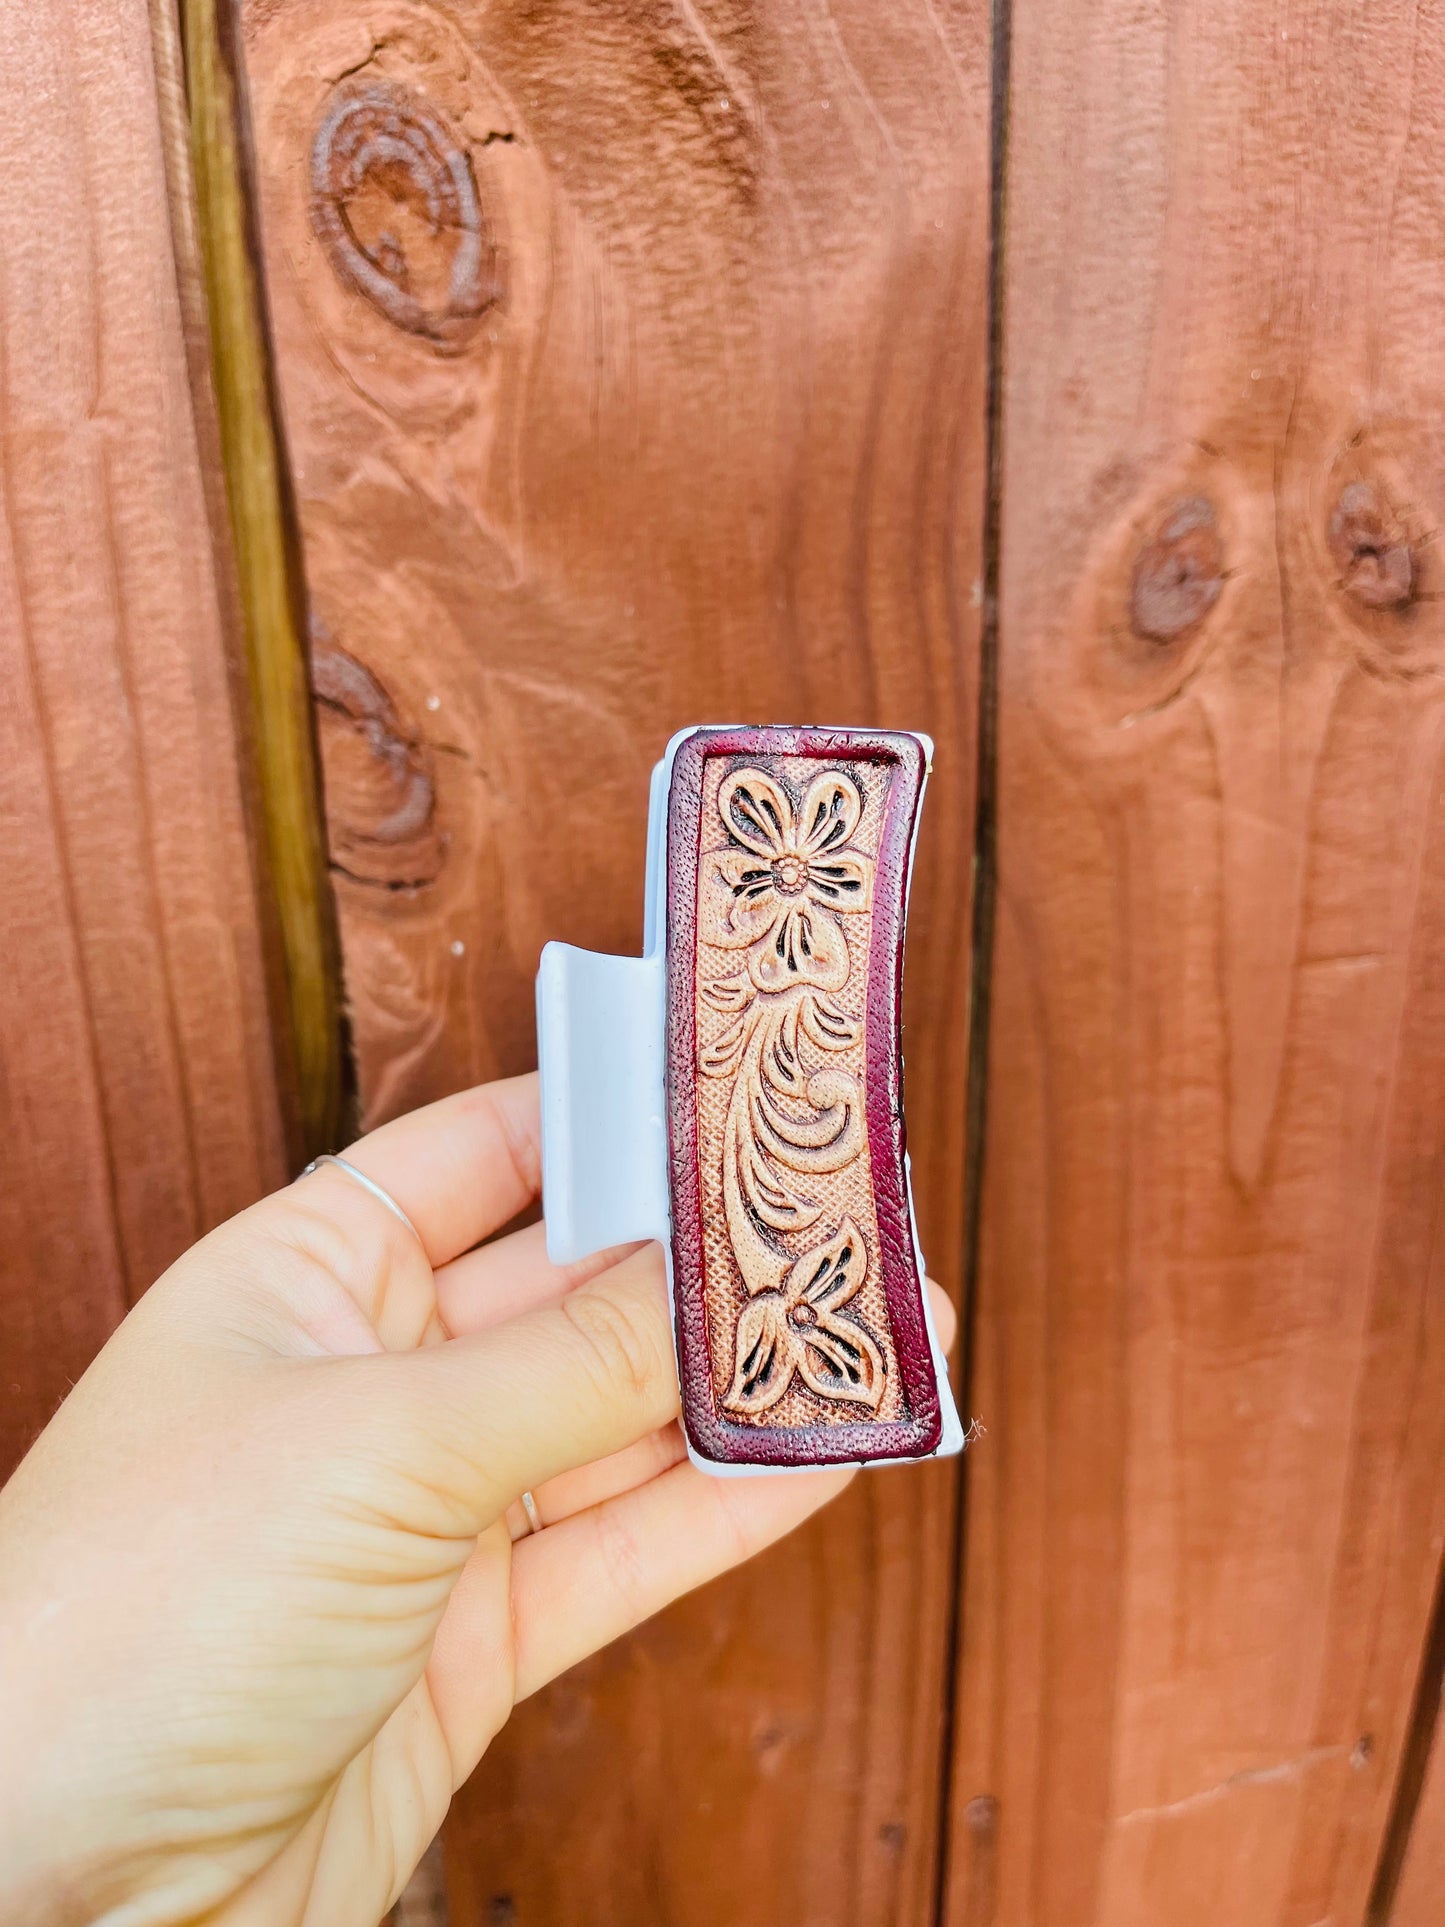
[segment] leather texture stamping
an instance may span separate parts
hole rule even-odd
[[[719,1465],[785,1466],[924,1456],[940,1447],[944,1415],[921,1295],[904,1156],[899,1020],[904,918],[914,830],[926,765],[923,741],[907,733],[770,728],[701,729],[681,744],[672,769],[667,822],[667,1063],[675,1308],[685,1424],[694,1450]]]

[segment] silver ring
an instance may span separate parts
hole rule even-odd
[[[524,1490],[520,1496],[520,1502],[527,1518],[529,1534],[543,1531],[543,1522],[535,1498],[530,1490]]]
[[[394,1214],[425,1250],[424,1242],[409,1216],[382,1186],[342,1157],[327,1153],[314,1158],[300,1174],[302,1178],[315,1172],[323,1165],[335,1166],[368,1192]]]

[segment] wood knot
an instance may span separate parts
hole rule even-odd
[[[313,638],[311,650],[312,687],[316,704],[331,858],[335,867],[357,882],[391,890],[417,889],[436,880],[445,856],[445,840],[436,827],[436,794],[427,749],[404,732],[392,701],[383,686],[366,666],[323,636]]]
[[[1140,638],[1161,644],[1172,643],[1194,629],[1215,605],[1223,585],[1223,555],[1213,504],[1203,496],[1191,496],[1176,500],[1136,559],[1130,594],[1131,626]]]
[[[462,348],[499,295],[495,252],[486,233],[470,152],[454,132],[426,103],[390,85],[375,84],[336,99],[317,130],[312,149],[310,215],[336,274],[397,326],[449,352]]]
[[[1413,601],[1417,571],[1413,546],[1399,516],[1380,489],[1369,480],[1350,482],[1342,490],[1328,523],[1327,538],[1331,555],[1340,572],[1340,589],[1363,607],[1372,610],[1398,609]]]

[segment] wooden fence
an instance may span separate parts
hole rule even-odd
[[[0,921],[6,970],[0,1002],[0,1426],[11,1462],[125,1307],[184,1245],[346,1130],[533,1061],[532,979],[543,940],[637,947],[647,769],[674,727],[734,715],[924,727],[938,740],[909,933],[906,1044],[915,1187],[929,1266],[966,1310],[965,1406],[985,1430],[965,1463],[870,1476],[798,1538],[562,1680],[521,1710],[464,1793],[412,1918],[509,1927],[1434,1927],[1445,1915],[1445,1747],[1431,1749],[1445,1664],[1445,1256],[1445,555],[1445,16],[1395,0],[998,0],[436,0],[30,0],[0,9]]]

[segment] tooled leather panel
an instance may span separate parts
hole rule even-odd
[[[923,1312],[905,1178],[899,1030],[903,930],[912,834],[924,770],[918,740],[889,732],[751,728],[697,733],[677,751],[669,796],[668,1063],[676,1326],[685,1423],[696,1449],[718,1462],[784,1465],[920,1456],[937,1448],[943,1420]]]

